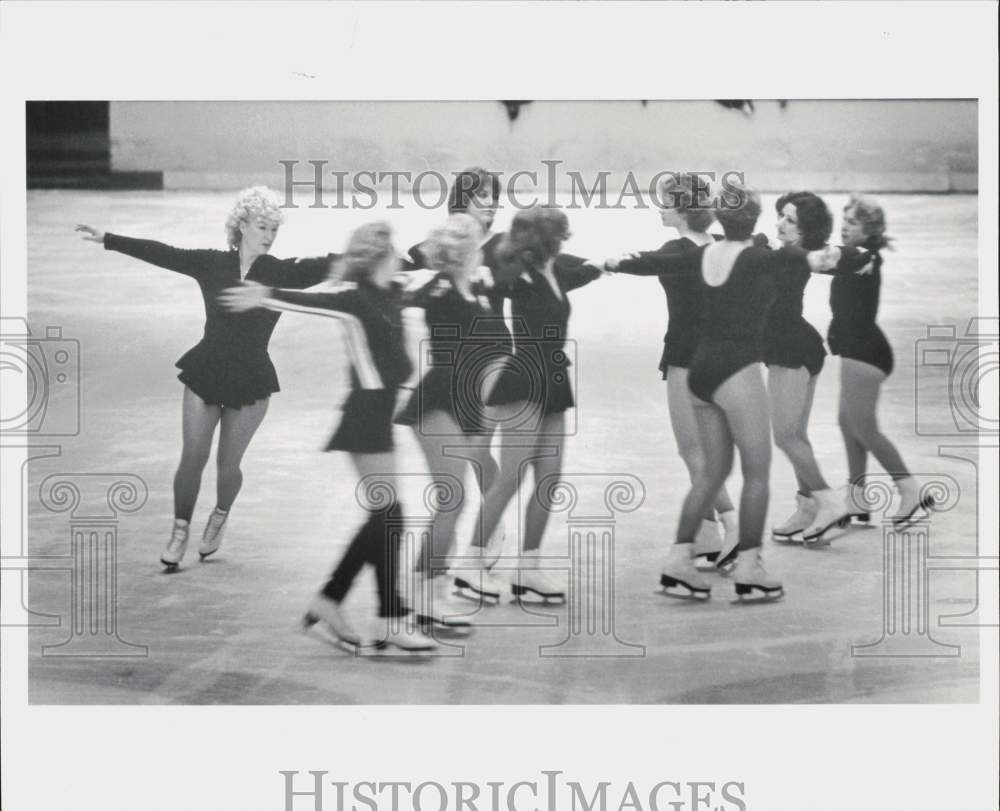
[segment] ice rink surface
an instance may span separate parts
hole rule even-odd
[[[185,247],[224,247],[223,225],[234,193],[28,192],[28,313],[34,335],[58,325],[64,340],[79,341],[80,432],[61,441],[61,454],[31,463],[27,477],[30,556],[68,556],[72,517],[41,505],[38,488],[52,474],[137,475],[149,488],[143,508],[118,515],[116,623],[120,639],[149,648],[146,657],[63,657],[41,649],[68,639],[73,586],[68,569],[31,573],[28,607],[63,619],[59,626],[33,628],[30,638],[30,701],[42,704],[675,704],[976,702],[979,689],[975,572],[930,571],[922,597],[930,628],[909,629],[931,656],[853,656],[851,647],[879,641],[885,624],[882,525],[856,530],[820,550],[764,544],[767,566],[785,582],[785,600],[769,605],[734,607],[730,583],[717,577],[711,602],[689,605],[658,594],[658,573],[688,484],[668,423],[664,385],[656,372],[667,315],[662,292],[655,279],[608,277],[572,294],[577,402],[575,435],[566,443],[565,478],[580,491],[576,509],[552,516],[543,549],[566,560],[570,526],[594,527],[608,484],[627,473],[641,481],[645,499],[636,510],[614,514],[613,636],[596,634],[602,656],[572,656],[566,607],[525,610],[510,602],[477,613],[472,636],[422,660],[383,656],[357,658],[298,630],[303,609],[361,520],[347,456],[321,453],[346,391],[345,357],[339,331],[324,320],[284,314],[270,346],[282,387],[243,462],[244,482],[221,552],[202,564],[193,550],[214,500],[214,470],[206,468],[187,558],[178,573],[166,575],[157,559],[171,526],[171,482],[180,451],[181,386],[172,363],[201,335],[203,307],[194,281],[85,243],[72,231],[76,222]],[[915,474],[951,478],[958,490],[953,508],[932,517],[929,544],[931,556],[976,555],[976,467],[940,453],[939,445],[973,445],[975,439],[954,429],[947,371],[914,363],[930,325],[955,325],[960,336],[977,312],[977,197],[883,196],[897,250],[886,253],[880,322],[896,354],[896,370],[882,390],[880,422]],[[421,239],[443,213],[412,206],[390,211],[315,210],[301,193],[274,247],[278,257],[340,251],[352,226],[383,216],[394,223],[401,250]],[[573,235],[564,250],[593,258],[656,247],[669,237],[653,210],[569,210]],[[809,430],[821,467],[831,484],[847,479],[836,411],[839,360],[827,358]],[[413,476],[403,501],[418,518],[426,469],[410,429],[396,428],[401,470]],[[790,464],[775,451],[768,527],[791,512],[796,488]],[[814,278],[806,292],[806,317],[825,335],[829,280]],[[366,570],[345,605],[357,624],[374,612],[374,579]],[[52,386],[50,408],[72,409],[74,392]],[[774,234],[773,195],[757,230]],[[517,535],[511,511],[505,556],[516,555]],[[845,195],[827,195],[838,222]],[[941,436],[917,434],[916,414]],[[461,523],[460,546],[468,540],[468,519]],[[501,230],[512,214],[507,208],[497,215]],[[738,466],[728,486],[738,494]]]

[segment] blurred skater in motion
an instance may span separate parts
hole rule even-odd
[[[488,364],[481,371],[484,392],[492,387],[502,365],[502,357],[509,349],[511,338],[502,321],[504,297],[489,280],[489,284],[482,285],[479,276],[479,265],[492,269],[496,268],[496,249],[503,235],[491,230],[499,203],[500,183],[497,175],[479,167],[471,167],[458,172],[449,192],[448,203],[449,219],[457,214],[468,216],[476,225],[476,244],[478,251],[478,265],[471,278],[484,293],[492,313],[497,316],[496,325],[504,328],[497,335],[497,343],[503,345],[496,355],[496,362]],[[484,495],[497,478],[499,471],[498,463],[492,454],[488,452],[477,459],[473,467],[480,493]],[[429,261],[429,254],[434,250],[430,239],[411,247],[408,254],[409,264],[408,270],[435,270]],[[499,556],[505,536],[505,527],[500,522],[488,544],[493,556]],[[490,447],[496,425],[484,419],[481,429],[486,448]]]
[[[704,283],[700,275],[667,273],[655,259],[655,254],[638,254],[617,263],[616,272],[639,276],[656,276],[665,293],[668,315],[668,325],[659,368],[666,383],[668,410],[678,452],[688,471],[692,481],[704,463],[688,380],[689,369],[701,326]],[[706,233],[715,218],[704,189],[698,189],[698,180],[689,173],[678,177],[667,175],[658,187],[659,214],[663,225],[678,231],[678,238],[665,243],[661,250],[693,248],[710,244],[717,238]],[[738,540],[737,519],[732,502],[724,486],[706,512],[695,541],[695,562],[698,569],[713,570],[721,550],[734,548]],[[719,532],[716,515],[724,527],[725,543]]]
[[[149,240],[124,237],[86,225],[76,226],[84,239],[100,243],[106,248],[194,278],[201,289],[206,315],[203,339],[178,360],[179,380],[184,384],[181,459],[174,478],[174,528],[160,559],[171,571],[181,563],[187,548],[190,524],[217,425],[219,429],[216,504],[206,525],[198,551],[202,560],[219,550],[229,512],[243,482],[240,464],[246,449],[267,412],[270,394],[280,390],[276,373],[268,353],[269,340],[280,315],[262,310],[240,314],[223,311],[215,300],[218,292],[246,280],[276,286],[301,289],[322,282],[329,273],[332,256],[301,260],[275,258],[268,254],[283,220],[279,196],[262,186],[242,190],[225,223],[228,250],[186,250]]]
[[[472,216],[454,213],[444,225],[433,230],[421,247],[422,256],[436,275],[410,302],[423,308],[429,333],[429,349],[422,353],[431,363],[396,422],[413,427],[430,469],[442,495],[458,491],[434,516],[430,543],[424,543],[417,560],[418,582],[415,609],[418,619],[446,626],[469,625],[447,614],[449,592],[448,559],[454,547],[455,526],[465,502],[463,488],[467,465],[475,471],[485,470],[492,461],[489,447],[494,428],[486,413],[483,378],[497,357],[509,354],[509,335],[502,319],[493,312],[481,286],[474,281],[481,262],[481,226]],[[499,586],[488,570],[475,577],[457,570],[453,575],[458,587],[475,595],[499,597]],[[500,469],[496,468],[488,478],[491,485]]]
[[[809,543],[832,540],[849,522],[847,507],[842,497],[828,485],[818,465],[807,432],[819,373],[824,365],[825,350],[821,336],[802,314],[804,292],[811,270],[802,262],[795,271],[782,275],[766,320],[763,343],[763,359],[768,368],[768,383],[775,444],[783,451],[793,466],[798,486],[795,511],[789,518],[772,529],[772,538],[785,542],[799,540]],[[832,231],[832,216],[822,199],[807,191],[783,195],[776,203],[778,218],[778,238],[782,245],[812,251],[824,248]]]
[[[431,638],[401,620],[407,613],[398,590],[398,560],[401,532],[392,532],[390,524],[402,527],[402,507],[396,499],[396,462],[392,432],[392,421],[399,389],[413,371],[406,352],[401,312],[402,294],[391,282],[401,263],[393,247],[390,226],[378,222],[359,227],[351,236],[342,263],[342,285],[330,291],[298,292],[249,283],[225,291],[218,300],[229,311],[241,313],[263,308],[331,317],[343,326],[350,360],[351,391],[343,407],[343,417],[326,450],[347,451],[359,476],[356,491],[368,512],[368,518],[356,534],[329,579],[310,604],[304,621],[308,626],[322,620],[343,643],[358,649],[364,644],[340,608],[365,562],[375,567],[381,617],[388,619],[385,642],[407,651],[429,651],[436,647]]]
[[[565,590],[542,571],[539,562],[540,547],[551,509],[551,495],[562,471],[566,411],[575,405],[568,372],[569,362],[565,350],[567,327],[571,309],[567,293],[600,277],[601,271],[579,259],[559,255],[560,248],[569,235],[567,216],[556,207],[541,206],[519,211],[497,248],[496,288],[510,299],[514,328],[514,353],[508,356],[486,403],[494,407],[503,429],[499,476],[487,492],[471,544],[481,552],[482,582],[490,582],[487,576],[492,563],[484,546],[530,467],[535,478],[525,515],[524,539],[517,580],[511,585],[515,597],[531,594],[546,600],[565,600]]]
[[[893,370],[894,360],[892,350],[884,334],[876,323],[881,289],[882,250],[890,246],[884,210],[876,200],[854,194],[844,209],[841,239],[844,247],[869,251],[874,259],[869,269],[859,272],[835,272],[830,291],[831,322],[828,331],[828,342],[832,353],[841,357],[841,382],[839,406],[839,422],[846,449],[849,469],[849,493],[848,504],[852,516],[864,522],[870,520],[863,489],[868,453],[873,455],[895,482],[900,494],[900,506],[892,521],[899,528],[906,526],[920,510],[932,508],[934,501],[929,495],[921,499],[918,482],[910,473],[895,446],[880,430],[877,418],[877,405],[881,386]]]

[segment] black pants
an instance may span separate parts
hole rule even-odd
[[[398,592],[399,551],[403,527],[402,507],[395,503],[386,508],[370,512],[368,521],[360,528],[323,589],[323,594],[336,602],[341,602],[346,596],[358,574],[366,563],[371,563],[375,569],[380,606],[379,615],[383,617],[398,617],[408,613]]]

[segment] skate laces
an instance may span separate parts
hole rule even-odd
[[[228,518],[228,512],[222,512],[215,508],[209,518],[205,533],[206,537],[214,537],[226,522]]]
[[[188,540],[188,528],[175,526],[167,546],[167,549],[172,552],[178,551],[184,547]]]

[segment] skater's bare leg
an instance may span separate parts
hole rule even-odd
[[[442,411],[434,411],[423,415],[421,424],[417,429],[417,437],[426,459],[432,477],[438,486],[441,500],[434,514],[431,529],[431,543],[422,545],[417,561],[417,571],[432,577],[435,570],[441,574],[448,566],[447,559],[453,548],[455,529],[464,501],[465,460],[449,454],[448,449],[462,440],[463,434],[450,414]],[[462,448],[461,453],[466,453],[468,449]]]
[[[565,412],[547,414],[543,419],[536,446],[536,454],[530,463],[534,469],[534,484],[526,512],[523,551],[528,552],[539,549],[552,509],[551,488],[558,483],[562,468],[564,454],[563,449],[565,425]]]
[[[724,410],[732,437],[739,452],[744,483],[740,501],[739,530],[739,548],[741,552],[761,545],[769,498],[769,478],[771,458],[770,431],[767,394],[759,367],[755,365],[743,369],[720,386],[715,395],[715,400]]]
[[[190,522],[199,492],[203,470],[210,456],[213,437],[222,412],[221,406],[207,404],[191,390],[185,386],[182,409],[182,456],[174,478],[174,518]]]
[[[775,443],[787,456],[793,467],[800,492],[808,494],[821,490],[827,490],[828,486],[819,469],[806,429],[812,397],[816,383],[805,368],[793,369],[775,366],[769,368],[768,385]]]
[[[251,405],[246,405],[239,409],[229,408],[222,408],[219,440],[217,454],[217,509],[228,512],[240,490],[243,480],[240,464],[248,446],[267,413],[270,398],[264,398]]]
[[[850,369],[848,365],[850,359],[843,359],[841,365],[838,423],[844,440],[849,472],[849,480],[851,484],[860,486],[866,473],[868,452],[864,444],[855,434],[852,427],[851,406],[852,390]]]
[[[699,445],[702,456],[702,463],[693,479],[691,488],[684,501],[677,530],[676,543],[693,543],[706,511],[713,502],[720,487],[731,471],[733,460],[733,444],[725,413],[722,408],[713,404],[699,402],[692,407],[699,436]]]
[[[879,463],[894,480],[910,477],[909,471],[893,443],[881,432],[877,418],[877,404],[882,384],[887,376],[879,369],[869,364],[846,358],[842,360],[842,392],[846,392],[845,401],[841,403],[845,411],[845,420],[850,430],[860,444],[869,450]],[[852,481],[856,480],[852,470]]]
[[[695,414],[695,400],[688,387],[688,369],[670,366],[667,373],[667,400],[672,429],[680,456],[688,470],[690,480],[693,482],[704,462]],[[733,504],[723,484],[712,505],[708,508],[703,516],[707,520],[714,520],[716,511],[721,513],[733,510]]]

